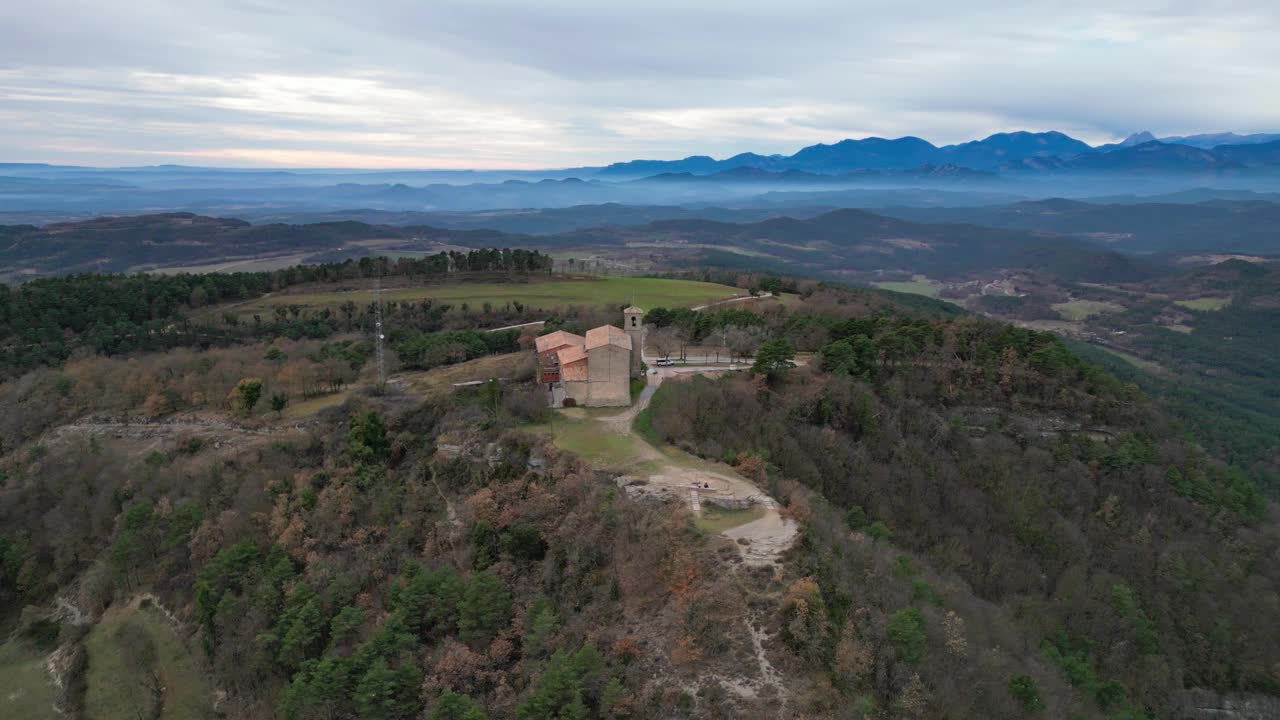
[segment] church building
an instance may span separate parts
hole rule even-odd
[[[589,330],[585,337],[562,331],[558,331],[536,338],[540,380],[549,394],[549,402],[552,407],[563,407],[571,399],[571,405],[590,406],[625,406],[630,404],[630,379],[640,373],[642,346],[643,342],[641,320],[644,313],[640,308],[633,306],[623,310],[625,330],[611,325],[602,326]]]

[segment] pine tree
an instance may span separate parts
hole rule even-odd
[[[411,660],[404,662],[397,668],[391,668],[383,657],[375,658],[357,685],[354,697],[358,715],[363,720],[397,720],[415,715],[418,709],[417,692],[418,677]]]
[[[778,376],[787,370],[795,367],[794,359],[795,353],[791,345],[784,339],[778,338],[764,343],[757,352],[755,361],[753,365],[753,372],[766,375],[772,378]]]
[[[466,640],[481,638],[491,635],[503,626],[509,618],[511,609],[511,596],[499,578],[487,571],[477,574],[467,586],[458,605],[458,630],[461,637]]]
[[[468,697],[445,689],[438,699],[429,716],[430,720],[488,720],[483,710],[475,701]]]

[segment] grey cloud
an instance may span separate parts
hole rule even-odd
[[[849,136],[916,134],[937,142],[959,141],[1009,129],[1058,129],[1101,142],[1140,128],[1160,133],[1280,130],[1280,11],[1266,1],[1103,3],[903,2],[656,2],[389,0],[288,2],[263,0],[170,2],[139,0],[104,3],[52,0],[44,3],[5,3],[0,14],[0,160],[132,164],[164,162],[240,165],[256,164],[523,167],[592,164],[635,157],[677,157],[692,153],[791,152],[801,145]]]

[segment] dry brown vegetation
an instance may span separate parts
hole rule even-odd
[[[0,386],[0,468],[0,619],[16,618],[23,606],[48,608],[63,594],[93,618],[147,591],[176,613],[191,651],[205,654],[227,718],[424,717],[461,703],[493,718],[1025,718],[1032,694],[1048,718],[1164,716],[1178,711],[1184,686],[1268,692],[1275,681],[1274,613],[1275,510],[1182,437],[1132,389],[1082,364],[1050,336],[977,320],[946,321],[897,311],[881,296],[809,287],[790,303],[761,304],[747,326],[815,354],[805,368],[667,386],[644,417],[648,434],[741,469],[781,501],[804,534],[778,567],[747,568],[731,542],[699,531],[680,503],[630,501],[612,478],[524,429],[545,410],[537,387],[523,383],[529,354],[497,356],[398,377],[386,395],[320,395],[329,406],[300,422],[266,404],[278,392],[293,402],[353,381],[358,350],[332,342],[283,340],[240,348],[76,360]],[[585,307],[552,319],[552,327],[583,329],[606,318]],[[496,375],[515,381],[455,390],[452,384]],[[66,630],[58,642],[75,649],[83,638]]]
[[[161,418],[179,413],[229,414],[234,408],[233,390],[245,377],[263,380],[262,396],[249,413],[236,413],[236,422],[274,419],[268,398],[282,392],[291,402],[338,391],[358,378],[360,372],[344,359],[318,356],[328,343],[320,341],[292,341],[282,337],[271,343],[259,343],[240,347],[200,351],[188,349],[119,358],[86,357],[73,360],[60,369],[38,370],[0,386],[0,406],[11,411],[0,414],[0,451],[11,450],[60,424],[89,414],[114,420],[130,418]]]

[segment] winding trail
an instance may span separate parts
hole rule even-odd
[[[640,453],[637,466],[646,465],[654,470],[636,476],[637,483],[624,486],[629,494],[679,498],[687,497],[690,510],[696,517],[701,515],[704,505],[721,503],[731,507],[761,506],[762,517],[722,531],[722,535],[733,540],[745,567],[772,567],[777,573],[780,557],[795,543],[799,529],[795,521],[782,515],[775,500],[754,484],[726,467],[692,458],[682,462],[680,450],[670,449],[668,454],[655,447],[632,429],[634,418],[647,407],[664,380],[678,381],[696,375],[712,375],[731,371],[723,366],[708,367],[660,367],[646,376],[646,386],[631,407],[619,413],[594,418],[611,432],[630,436]],[[685,688],[695,695],[705,686],[718,684],[743,699],[757,700],[773,696],[778,704],[774,717],[787,718],[790,690],[776,666],[770,661],[767,646],[773,639],[761,620],[759,611],[754,610],[740,620],[750,639],[751,662],[744,663],[730,671],[701,675]],[[742,582],[751,582],[750,576],[743,574]],[[651,367],[654,358],[646,358]]]
[[[682,463],[676,450],[666,453],[656,448],[632,429],[633,421],[648,405],[664,380],[678,381],[682,377],[717,374],[728,371],[725,367],[667,367],[646,376],[647,384],[633,405],[620,413],[596,418],[608,431],[630,436],[641,452],[640,464],[653,469],[636,477],[638,482],[627,484],[628,493],[686,498],[691,511],[698,517],[707,504],[733,509],[743,509],[756,505],[764,508],[762,517],[720,532],[734,541],[746,565],[774,565],[785,551],[791,547],[798,533],[795,521],[782,515],[775,500],[756,485],[727,467],[692,458]]]
[[[751,295],[737,296],[712,302],[705,304],[692,307],[691,310],[696,311],[701,311],[713,307],[729,304],[755,300],[768,299],[776,296],[771,291],[757,295]]]

